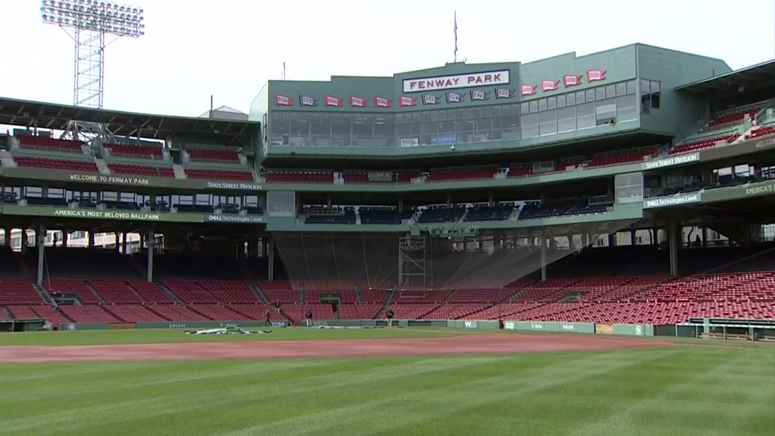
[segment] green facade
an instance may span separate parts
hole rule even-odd
[[[328,81],[269,81],[253,103],[251,117],[264,120],[264,151],[267,156],[295,156],[401,158],[448,153],[452,147],[457,154],[505,151],[635,132],[647,127],[649,132],[670,136],[684,135],[704,114],[705,106],[671,91],[675,86],[729,71],[729,67],[719,60],[637,44],[582,56],[570,53],[528,63],[515,62],[480,64],[453,63],[441,67],[396,74],[391,77],[333,77]],[[477,73],[508,74],[508,81],[474,81],[468,86],[444,83],[445,78],[466,80]],[[660,108],[641,114],[641,95],[650,95],[652,82],[662,89]],[[429,78],[436,88],[403,88],[412,82],[425,83]]]

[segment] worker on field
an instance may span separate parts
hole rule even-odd
[[[394,313],[392,309],[390,308],[388,308],[385,313],[386,315],[388,327],[392,327],[392,323],[394,315]]]
[[[305,315],[306,319],[306,326],[308,327],[312,327],[312,322],[313,314],[310,308],[308,310]]]
[[[272,326],[271,319],[272,313],[271,315],[271,310],[267,310],[265,316],[265,326]]]

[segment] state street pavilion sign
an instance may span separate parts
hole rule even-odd
[[[445,90],[470,87],[475,87],[493,85],[504,85],[509,84],[510,79],[509,70],[501,70],[497,71],[483,72],[432,77],[409,79],[403,80],[403,92],[407,93],[438,90]]]

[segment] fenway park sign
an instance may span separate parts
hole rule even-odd
[[[501,71],[482,72],[456,75],[409,79],[403,80],[403,93],[419,92],[433,90],[446,90],[459,88],[485,86],[490,85],[502,85],[509,84],[509,70],[499,70]]]

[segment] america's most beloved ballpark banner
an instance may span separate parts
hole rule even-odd
[[[7,215],[49,217],[80,219],[113,220],[126,221],[159,222],[194,223],[229,223],[254,224],[263,222],[263,216],[257,215],[214,214],[188,213],[151,212],[77,208],[42,206],[23,206],[6,204],[0,207],[0,214]]]

